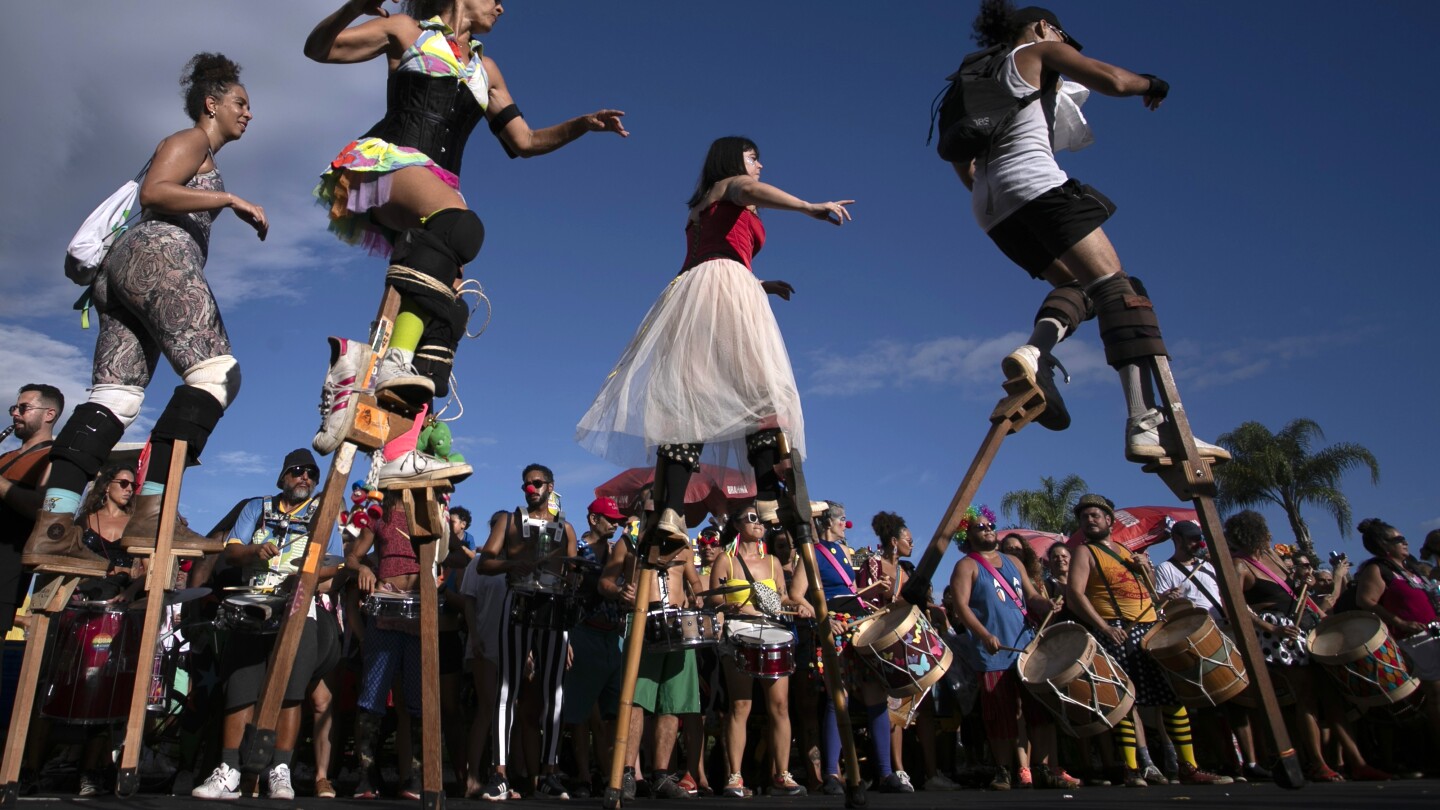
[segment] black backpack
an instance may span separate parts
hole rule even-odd
[[[1012,46],[1002,44],[969,54],[963,60],[959,69],[948,77],[949,85],[937,98],[938,106],[932,103],[931,136],[938,116],[940,137],[937,146],[938,155],[945,161],[964,163],[983,155],[988,151],[996,135],[1006,127],[1018,112],[1041,95],[1040,91],[1033,92],[1022,98],[1015,98],[998,77]]]

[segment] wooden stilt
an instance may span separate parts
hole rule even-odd
[[[437,556],[437,541],[449,533],[444,529],[443,506],[436,496],[441,487],[429,487],[403,490],[403,499],[410,522],[412,542],[416,542],[419,568],[421,672],[422,682],[422,740],[412,739],[411,744],[422,746],[422,789],[421,806],[427,810],[443,810],[445,803],[441,755],[442,725],[440,698],[438,627],[439,610],[438,585],[435,575]],[[442,484],[444,492],[452,488],[447,484]]]
[[[849,702],[838,655],[829,626],[830,617],[815,553],[810,500],[801,461],[791,450],[782,432],[780,450],[782,470],[785,474],[787,505],[780,510],[781,518],[798,552],[807,577],[809,598],[815,613],[816,633],[824,666],[826,686],[834,706],[846,772],[845,804],[846,808],[863,808],[868,802],[861,780],[858,757],[850,720]]]
[[[27,738],[38,696],[43,664],[49,639],[52,618],[65,610],[76,587],[83,578],[71,575],[55,575],[32,595],[30,623],[25,632],[25,649],[15,695],[4,751],[4,759],[0,766],[0,807],[13,807],[18,799],[18,782],[23,763]]]

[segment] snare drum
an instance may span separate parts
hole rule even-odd
[[[698,610],[669,607],[647,613],[645,643],[647,649],[662,652],[681,651],[719,645],[721,636],[720,623],[716,612],[712,610]]]
[[[751,677],[772,680],[791,675],[795,669],[795,634],[788,629],[772,622],[742,618],[731,618],[726,624],[726,640],[733,653],[733,661],[738,670]]]
[[[1162,668],[1180,700],[1187,705],[1219,705],[1236,696],[1247,687],[1249,680],[1236,643],[1221,631],[1207,610],[1193,606],[1179,610],[1167,608],[1164,619],[1149,630],[1142,639],[1141,646]]]
[[[919,607],[897,602],[882,609],[858,628],[853,635],[852,644],[860,659],[884,682],[888,696],[899,698],[922,694],[944,677],[952,662],[952,652],[936,633]]]
[[[1087,737],[1112,729],[1130,710],[1135,700],[1135,688],[1129,677],[1085,628],[1072,621],[1047,626],[1019,656],[1018,665],[1021,680],[1031,692],[1056,718],[1060,726],[1075,737]]]
[[[287,595],[267,589],[257,589],[232,593],[220,605],[217,623],[221,628],[236,632],[260,635],[277,634],[286,615]]]
[[[370,617],[380,619],[417,620],[420,618],[420,596],[415,593],[406,593],[374,591],[367,595],[362,605],[362,611]]]
[[[565,632],[577,624],[581,617],[581,607],[579,602],[571,596],[545,593],[514,592],[510,618],[512,623],[525,625],[530,628],[561,632]]]
[[[1419,687],[1419,680],[1412,675],[1398,645],[1392,638],[1383,622],[1372,613],[1356,611],[1337,614],[1325,618],[1309,635],[1310,654],[1340,685],[1345,697],[1357,706],[1364,708],[1389,705],[1402,701]]]
[[[144,613],[127,612],[128,605],[94,601],[72,602],[61,614],[57,623],[57,648],[49,669],[47,696],[40,712],[44,717],[75,724],[105,724],[127,720],[133,688]]]

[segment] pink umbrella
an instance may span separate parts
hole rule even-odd
[[[690,477],[685,496],[685,517],[689,527],[699,526],[710,514],[725,515],[732,500],[745,500],[755,497],[755,484],[752,476],[733,469],[701,463],[699,470]],[[630,511],[641,488],[654,480],[654,467],[635,467],[625,471],[595,488],[595,497],[613,497],[622,511]]]
[[[1066,537],[1062,534],[1045,532],[1020,528],[997,529],[997,537],[1002,540],[1009,535],[1014,534],[1021,536],[1041,558],[1045,557],[1050,547],[1056,543],[1064,541]]]
[[[1140,506],[1115,509],[1115,520],[1112,529],[1112,539],[1132,551],[1139,551],[1169,538],[1169,530],[1175,523],[1186,520],[1197,521],[1197,511],[1191,508],[1155,506]],[[1078,530],[1067,541],[1072,547],[1084,544],[1084,538]]]

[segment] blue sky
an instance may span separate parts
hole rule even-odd
[[[486,246],[468,274],[482,280],[496,310],[488,332],[461,347],[458,366],[465,416],[451,426],[476,472],[456,497],[478,515],[520,504],[519,470],[532,460],[552,466],[572,519],[581,520],[592,488],[620,471],[574,445],[573,428],[643,315],[682,260],[684,204],[712,138],[743,133],[760,143],[766,179],[807,200],[854,198],[854,222],[838,230],[792,214],[767,213],[769,239],[755,272],[795,284],[794,300],[775,303],[807,410],[811,495],[843,500],[857,526],[851,540],[870,542],[869,516],[895,510],[928,539],[986,430],[988,413],[1001,394],[998,360],[1024,337],[1045,288],[1008,263],[973,223],[966,190],[924,142],[930,101],[970,46],[971,2],[706,4],[649,0],[621,3],[516,1],[486,40],[527,120],[537,128],[604,106],[626,110],[630,139],[593,134],[548,157],[510,161],[481,127],[466,152],[463,191],[488,228]],[[1097,143],[1060,163],[1120,206],[1107,228],[1127,270],[1143,278],[1156,302],[1192,425],[1206,439],[1253,419],[1274,429],[1299,416],[1319,421],[1329,442],[1359,442],[1379,457],[1380,485],[1357,473],[1344,481],[1357,519],[1379,515],[1415,538],[1440,523],[1432,463],[1435,453],[1432,303],[1439,292],[1427,239],[1435,224],[1432,93],[1426,56],[1440,17],[1435,4],[1054,2],[1053,9],[1090,56],[1168,79],[1173,94],[1156,114],[1136,100],[1095,97],[1085,106]],[[208,271],[244,372],[244,388],[184,484],[183,508],[192,523],[206,528],[237,499],[269,491],[284,453],[311,440],[329,335],[363,337],[379,297],[383,264],[330,237],[309,193],[325,163],[383,113],[384,65],[318,66],[300,55],[305,34],[337,3],[196,3],[16,5],[0,35],[0,68],[16,79],[0,90],[10,161],[0,250],[0,389],[45,379],[82,399],[95,333],[79,331],[59,259],[69,235],[94,205],[139,167],[162,137],[186,125],[175,80],[193,52],[218,49],[241,63],[256,116],[246,136],[218,155],[228,189],[266,207],[273,226],[264,244],[228,214],[218,221]],[[1065,390],[1075,425],[1058,435],[1033,426],[1006,442],[979,495],[996,508],[1005,491],[1038,486],[1040,476],[1076,473],[1121,505],[1174,503],[1168,489],[1122,458],[1123,401],[1091,324],[1056,352],[1075,378]],[[1321,510],[1306,511],[1319,550],[1361,551]],[[33,39],[45,31],[66,31],[69,58],[36,67]],[[152,386],[139,429],[158,414],[177,378],[164,368]],[[1269,512],[1277,540],[1289,535],[1281,514]],[[1357,29],[1383,46],[1361,47]]]

